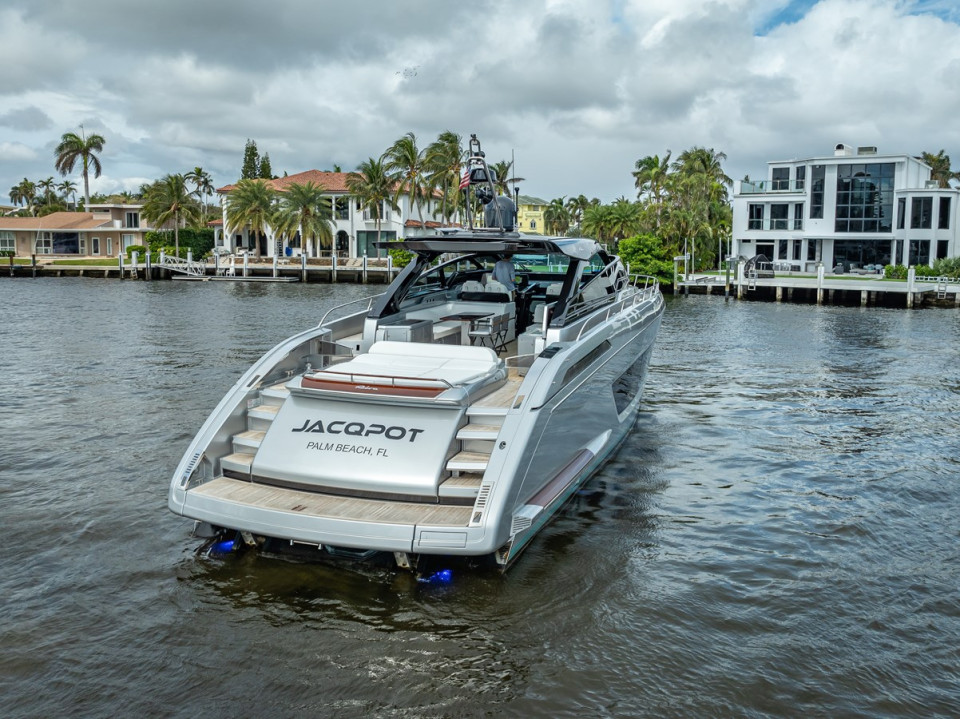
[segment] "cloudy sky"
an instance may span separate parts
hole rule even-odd
[[[881,152],[947,151],[960,167],[960,9],[956,0],[601,0],[435,0],[327,2],[320,0],[131,2],[127,0],[1,0],[0,7],[0,203],[22,177],[38,180],[55,174],[53,149],[63,132],[84,130],[104,135],[103,176],[91,184],[94,191],[132,190],[165,174],[204,167],[218,186],[237,180],[246,139],[252,137],[278,174],[341,166],[348,171],[410,130],[424,146],[444,130],[478,135],[490,160],[515,158],[524,193],[549,198],[581,194],[606,200],[635,195],[630,173],[637,158],[701,145],[725,152],[730,177],[763,176],[766,161],[829,154],[836,143],[879,146]]]

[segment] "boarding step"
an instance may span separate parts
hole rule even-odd
[[[509,408],[497,406],[486,406],[475,404],[467,408],[466,415],[471,418],[480,417],[484,418],[483,424],[493,424],[497,421],[493,418],[501,418],[506,416]]]
[[[494,424],[476,424],[472,423],[460,428],[455,437],[460,440],[488,440],[493,441],[497,439],[502,425]]]
[[[233,436],[233,445],[235,450],[240,447],[254,449],[258,449],[265,435],[265,431],[255,430],[249,430],[239,433]]]
[[[267,400],[274,400],[272,401],[265,402],[265,404],[281,404],[290,394],[284,383],[279,383],[263,389],[262,389],[260,393],[261,398]]]
[[[248,410],[248,417],[264,420],[271,422],[275,419],[281,405],[271,405],[261,404]]]
[[[481,474],[485,471],[489,461],[490,455],[487,453],[465,451],[461,451],[447,461],[446,468],[448,471],[461,472],[476,472]]]
[[[254,457],[253,453],[238,452],[223,457],[220,461],[222,471],[231,471],[248,474],[250,473],[252,464]]]
[[[478,495],[483,476],[482,473],[465,472],[459,474],[459,476],[450,477],[439,486],[439,496],[442,498],[464,498],[475,499]]]

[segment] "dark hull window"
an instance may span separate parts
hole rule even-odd
[[[626,410],[630,403],[639,393],[642,387],[652,353],[652,346],[625,372],[613,383],[612,388],[618,414]]]

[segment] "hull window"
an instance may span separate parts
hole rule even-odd
[[[612,388],[618,414],[624,412],[632,401],[640,392],[650,359],[652,351],[652,346],[625,372],[613,383]]]

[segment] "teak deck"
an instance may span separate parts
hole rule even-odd
[[[466,527],[472,512],[472,507],[374,500],[335,496],[262,485],[221,476],[189,491],[195,494],[207,496],[241,505],[319,517],[391,524],[419,524],[435,526]]]

